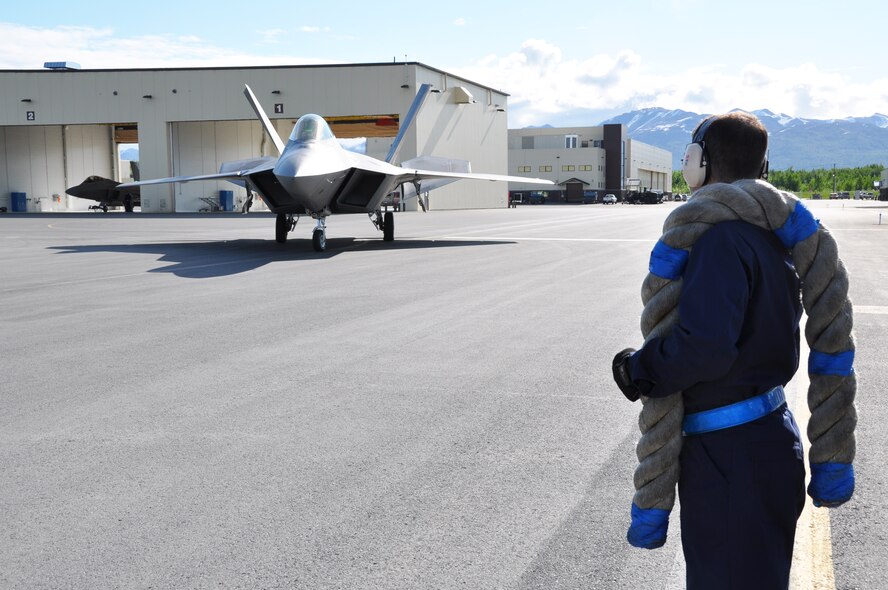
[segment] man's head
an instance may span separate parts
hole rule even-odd
[[[702,121],[694,131],[692,143],[688,145],[683,161],[683,172],[691,190],[716,182],[733,182],[740,179],[762,177],[767,168],[766,159],[768,138],[767,131],[758,118],[751,114],[739,111],[722,115],[714,115]]]

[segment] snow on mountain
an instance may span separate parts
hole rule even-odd
[[[868,117],[825,120],[799,118],[762,109],[754,112],[769,131],[769,156],[772,169],[806,169],[857,166],[876,164],[888,165],[888,116],[878,113]],[[617,123],[626,125],[629,137],[668,150],[673,154],[673,169],[680,169],[680,159],[695,127],[708,115],[679,110],[670,110],[659,108],[649,108],[621,114],[599,124]]]

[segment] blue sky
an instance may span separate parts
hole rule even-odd
[[[677,0],[624,2],[574,1],[502,4],[472,1],[360,3],[331,0],[323,2],[225,2],[157,0],[143,5],[114,2],[18,2],[5,6],[0,16],[0,69],[39,69],[45,61],[68,60],[80,63],[83,69],[198,66],[418,61],[509,93],[509,125],[593,125],[610,116],[642,107],[676,108],[703,113],[766,108],[793,116],[825,119],[888,113],[888,72],[886,36],[888,5],[875,1],[848,0],[842,2],[778,0],[764,1]]]

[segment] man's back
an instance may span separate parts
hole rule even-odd
[[[798,324],[801,313],[799,282],[786,250],[773,233],[741,221],[729,221],[717,224],[699,237],[690,254],[684,274],[679,310],[679,320],[668,335],[646,345],[633,361],[632,373],[636,379],[650,381],[653,385],[645,394],[656,397],[684,391],[686,413],[692,413],[726,405],[760,394],[791,379],[798,366],[799,331]]]

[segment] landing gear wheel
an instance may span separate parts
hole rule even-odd
[[[275,236],[276,242],[281,244],[286,243],[288,234],[291,228],[291,226],[287,214],[279,213],[276,215],[275,232]]]
[[[313,247],[316,252],[323,252],[326,247],[326,240],[325,231],[319,228],[317,228],[313,231],[312,240]]]
[[[383,237],[384,241],[389,242],[394,240],[394,215],[392,211],[386,211],[384,215],[383,230]]]

